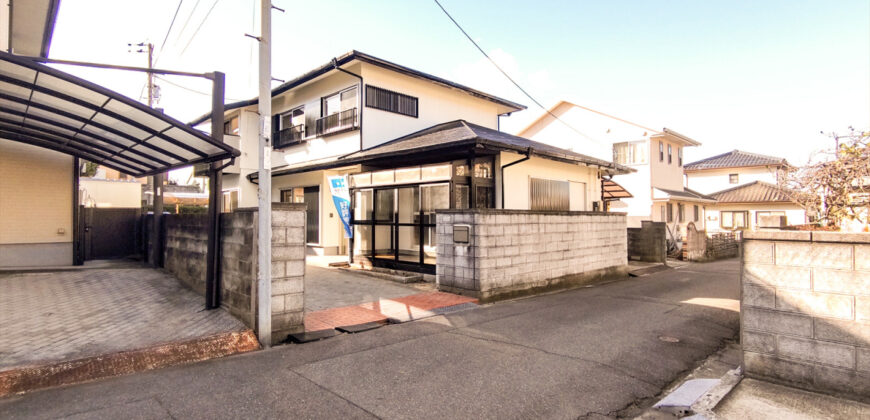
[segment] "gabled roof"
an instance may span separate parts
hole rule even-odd
[[[751,183],[746,184],[724,190],[711,194],[719,203],[759,203],[782,202],[792,202],[787,193],[782,190],[775,185],[760,181],[756,181]]]
[[[701,143],[693,139],[669,129],[656,130],[624,119],[602,112],[586,107],[582,106],[566,100],[561,100],[543,113],[516,134],[522,136],[535,134],[530,132],[534,130],[536,126],[549,119],[555,121],[554,116],[559,108],[567,107],[570,108],[577,108],[593,114],[613,120],[620,123],[646,131],[651,136],[662,136],[669,135],[676,139],[690,146],[699,146]],[[583,127],[573,127],[582,132]]]
[[[729,168],[767,166],[789,166],[788,162],[783,158],[781,158],[736,150],[714,156],[684,165],[685,171],[694,171]]]
[[[490,101],[508,108],[513,112],[526,109],[526,106],[488,94],[478,90],[426,73],[416,70],[354,50],[335,58],[329,62],[298,77],[282,84],[272,90],[272,98],[323,75],[355,60],[364,62],[409,76],[425,80],[450,89],[458,90],[475,97]],[[248,100],[231,103],[225,106],[225,111],[257,104],[259,99],[255,97]],[[210,118],[211,114],[207,113],[190,122],[190,125],[195,126],[202,123]]]
[[[388,159],[408,159],[413,155],[427,155],[463,147],[467,149],[487,150],[491,152],[504,151],[511,151],[563,162],[595,166],[611,174],[621,174],[635,171],[624,166],[516,136],[460,120],[436,125],[370,148],[343,156],[319,161],[315,163],[306,162],[274,170],[272,176],[278,176],[315,170],[330,169]],[[257,173],[252,173],[248,178],[257,179]]]
[[[653,196],[653,200],[657,201],[679,200],[703,202],[716,202],[715,198],[684,187],[683,190],[674,190],[654,187]]]

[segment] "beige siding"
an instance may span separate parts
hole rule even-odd
[[[72,242],[72,205],[73,195],[72,162],[73,158],[67,155],[33,146],[6,140],[0,140],[0,244],[67,243]]]
[[[581,205],[578,201],[581,197],[575,187],[571,189],[571,209],[577,209],[582,208],[588,211],[592,210],[592,202],[601,200],[600,180],[597,169],[579,165],[564,163],[536,157],[532,157],[530,160],[511,166],[504,170],[505,209],[529,210],[529,185],[531,177],[586,184],[585,205]],[[514,153],[502,152],[500,162],[501,167],[524,157]],[[495,188],[501,189],[497,178]]]

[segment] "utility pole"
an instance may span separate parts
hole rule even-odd
[[[258,337],[261,344],[267,347],[272,345],[271,330],[272,330],[271,309],[271,201],[271,106],[271,0],[260,0],[261,24],[261,33],[259,37],[258,108],[259,117],[258,192],[258,272],[257,277]]]
[[[153,175],[151,181],[153,189],[152,202],[153,213],[152,238],[153,259],[151,262],[154,267],[163,267],[163,262],[161,236],[161,225],[163,210],[163,191],[164,173]],[[149,42],[141,42],[137,44],[128,44],[128,47],[140,47],[134,52],[141,53],[147,53],[148,67],[149,70],[153,69],[153,44]],[[155,103],[154,90],[154,73],[148,72],[146,76],[148,106],[153,108]]]

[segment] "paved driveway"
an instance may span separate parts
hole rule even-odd
[[[21,366],[75,359],[133,349],[245,329],[243,324],[223,310],[204,311],[204,298],[185,288],[174,278],[161,271],[148,268],[124,268],[120,269],[87,269],[46,273],[0,274],[0,371]]]
[[[286,345],[259,352],[0,400],[0,412],[6,417],[50,418],[75,414],[83,417],[212,418],[470,418],[591,418],[638,413],[637,407],[650,404],[661,389],[737,335],[738,264],[736,260],[687,266],[687,267],[603,285],[490,305],[466,311],[300,345]]]
[[[317,311],[325,309],[355,305],[406,296],[434,290],[434,285],[429,283],[417,283],[403,284],[383,279],[336,268],[325,268],[309,263],[306,267],[305,280],[305,290],[304,303],[306,312]]]

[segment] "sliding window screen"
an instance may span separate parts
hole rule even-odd
[[[542,211],[567,211],[570,207],[570,189],[569,182],[534,178],[530,178],[530,209]]]

